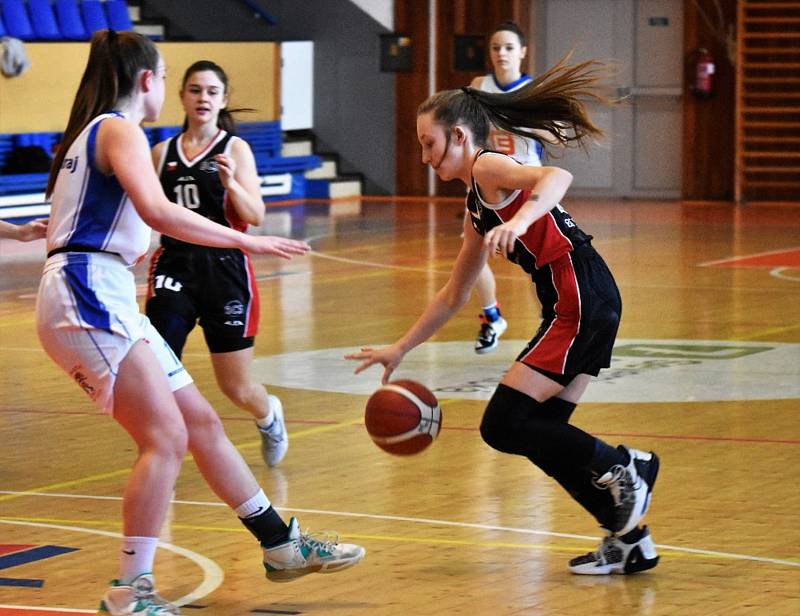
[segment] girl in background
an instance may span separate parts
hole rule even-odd
[[[514,91],[531,82],[532,78],[522,70],[522,64],[526,57],[527,49],[524,35],[518,25],[512,21],[503,21],[492,33],[489,40],[489,48],[492,72],[472,80],[470,87],[492,93],[505,93]],[[492,271],[488,263],[481,271],[476,283],[475,289],[482,307],[481,325],[475,344],[475,353],[482,354],[490,352],[497,347],[500,336],[507,330],[507,323],[501,314],[496,295],[496,282]],[[542,147],[537,140],[491,127],[489,135],[488,145],[490,149],[509,155],[523,164],[541,166]]]
[[[184,241],[162,233],[160,247],[153,255],[149,272],[146,315],[180,359],[188,335],[198,322],[203,330],[218,385],[232,403],[253,415],[262,443],[262,457],[269,467],[282,461],[289,447],[281,401],[250,377],[254,343],[259,321],[259,300],[257,284],[249,255],[238,248],[217,248]],[[247,142],[235,136],[234,112],[228,109],[228,78],[222,67],[205,59],[192,64],[183,75],[180,97],[186,115],[182,133],[156,145],[151,152],[164,191],[181,205],[219,224],[243,231],[249,225],[260,225],[264,216],[264,206],[254,156]]]

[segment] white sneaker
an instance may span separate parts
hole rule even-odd
[[[631,450],[620,444],[619,449],[624,449],[628,452],[630,460],[627,466],[615,465],[599,478],[593,480],[595,486],[601,489],[608,489],[615,503],[614,520],[610,523],[609,530],[619,535],[623,535],[634,529],[646,512],[649,505],[651,490],[657,476],[659,464],[658,457],[653,453],[646,454],[637,450]],[[638,458],[634,455],[634,451],[640,456],[649,455],[648,459]]]
[[[492,351],[498,346],[499,338],[507,329],[507,323],[503,317],[498,317],[498,319],[492,322],[488,321],[484,315],[480,315],[481,327],[475,343],[474,351],[478,354],[484,354]]]
[[[263,548],[265,570],[267,579],[277,582],[288,582],[311,573],[335,573],[357,564],[365,556],[365,549],[359,545],[338,543],[338,539],[318,539],[306,534],[301,534],[299,524],[293,516],[290,521],[288,538],[286,542],[270,548]]]
[[[263,428],[257,425],[262,441],[261,449],[262,457],[267,465],[271,467],[280,463],[287,453],[289,444],[288,434],[286,430],[282,405],[279,399],[273,395],[268,395],[268,402],[274,418],[269,427]]]
[[[626,543],[616,536],[611,534],[604,538],[596,551],[570,560],[569,567],[572,573],[586,575],[630,574],[647,570],[655,567],[659,559],[649,532],[646,526],[642,528],[643,534],[639,540],[630,544]]]
[[[149,574],[143,574],[134,579],[130,584],[120,584],[118,580],[113,580],[110,587],[105,593],[100,605],[98,613],[114,616],[161,616],[176,615],[181,614],[177,606],[170,604],[157,595],[154,584],[153,576]]]

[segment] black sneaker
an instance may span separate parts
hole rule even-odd
[[[601,489],[608,489],[613,499],[615,507],[613,520],[606,526],[611,532],[621,535],[628,533],[637,526],[649,507],[650,495],[658,473],[659,463],[658,457],[652,452],[646,453],[620,445],[618,449],[626,451],[630,459],[627,466],[615,465],[602,475],[593,481],[594,485]]]
[[[613,533],[604,538],[597,550],[570,560],[569,565],[570,571],[575,574],[584,575],[631,574],[654,568],[660,560],[647,527],[645,526],[639,539],[632,543],[627,543]]]
[[[475,345],[475,351],[478,355],[493,351],[498,346],[499,338],[507,329],[507,323],[503,317],[498,317],[498,319],[491,322],[486,319],[485,315],[480,315],[481,323],[481,327]]]

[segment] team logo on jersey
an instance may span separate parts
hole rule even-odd
[[[240,316],[240,315],[244,314],[244,307],[242,303],[238,300],[232,300],[225,304],[224,309],[224,314],[228,317]]]
[[[173,172],[177,170],[177,162],[173,161],[171,161],[166,163],[166,171],[171,172]]]
[[[190,175],[186,175],[188,176],[183,176],[179,177],[177,181],[182,182],[194,182],[194,177]]]
[[[75,173],[78,165],[79,160],[80,156],[76,156],[72,158],[65,158],[62,163],[61,168],[66,170],[70,173]]]
[[[214,160],[206,160],[199,165],[199,169],[208,173],[216,173],[218,168],[217,167],[217,162]]]

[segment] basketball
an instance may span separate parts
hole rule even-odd
[[[381,449],[396,455],[411,455],[419,453],[428,447],[438,435],[441,427],[442,416],[437,397],[423,385],[411,380],[397,380],[381,387],[371,395],[367,402],[365,413],[365,423],[367,431],[372,439]]]

